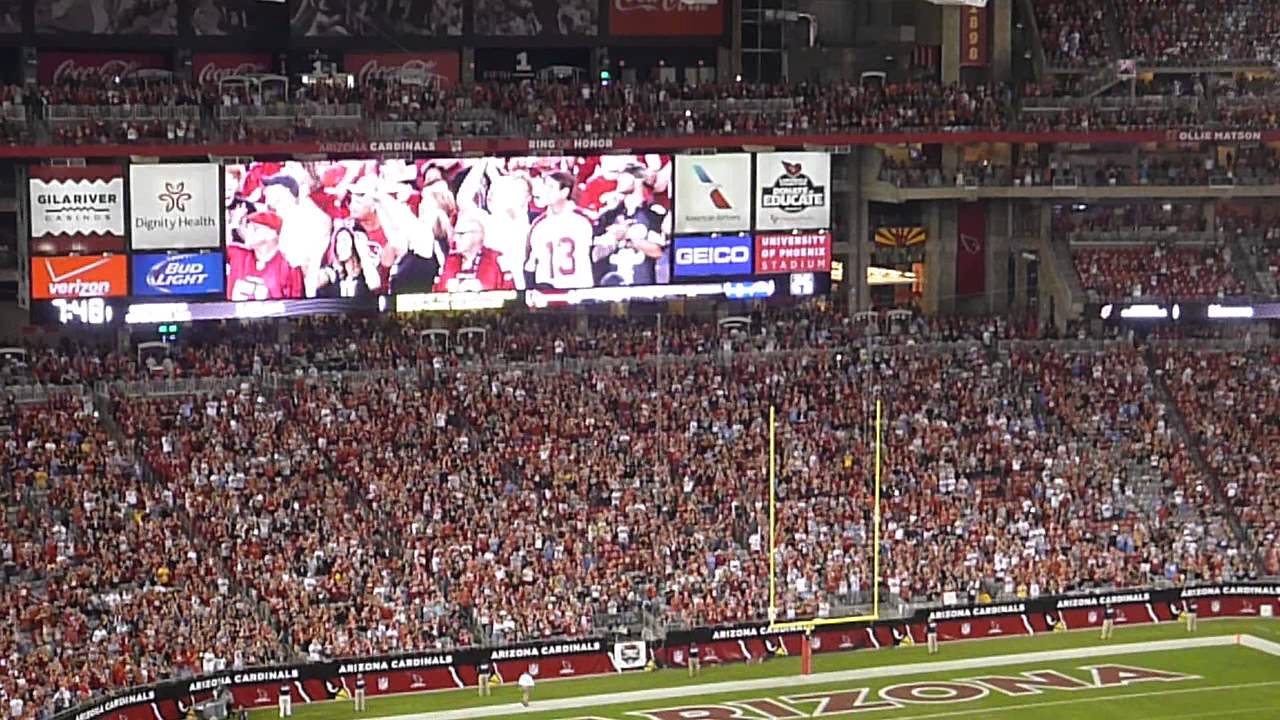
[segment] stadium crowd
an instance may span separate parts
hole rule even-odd
[[[116,385],[108,408],[68,391],[37,405],[8,405],[2,492],[16,514],[0,515],[2,570],[14,588],[0,610],[17,631],[0,638],[0,687],[32,718],[106,690],[159,677],[260,662],[587,635],[615,613],[642,610],[666,623],[703,624],[764,616],[767,407],[778,407],[783,610],[787,616],[820,615],[863,601],[871,583],[869,524],[873,397],[885,400],[884,582],[891,599],[905,606],[954,597],[979,600],[1142,584],[1244,578],[1258,570],[1234,541],[1209,486],[1174,432],[1141,352],[1080,353],[1014,343],[1003,361],[995,342],[1024,335],[1017,322],[914,319],[890,330],[825,310],[792,311],[755,315],[752,330],[735,332],[687,318],[592,319],[590,331],[566,320],[493,318],[489,336],[475,346],[443,352],[414,322],[317,321],[272,325],[203,328],[152,368],[108,354],[52,350],[8,368],[10,381],[38,378],[47,382],[211,375],[235,378],[218,391],[145,398]],[[1272,394],[1256,396],[1258,421],[1244,426],[1228,461],[1243,474],[1233,497],[1254,497],[1265,485],[1266,458],[1249,462],[1243,448],[1268,446]],[[1256,502],[1238,511],[1252,526],[1274,562],[1274,507]],[[362,379],[357,370],[403,370]]]
[[[311,82],[284,96],[243,85],[193,86],[181,80],[122,80],[82,78],[28,91],[13,90],[23,102],[14,105],[23,116],[30,107],[35,118],[46,118],[52,140],[62,143],[162,141],[191,142],[220,138],[232,141],[282,141],[294,139],[378,139],[378,134],[430,125],[433,132],[455,136],[527,133],[537,136],[657,134],[791,134],[825,132],[890,132],[902,130],[988,130],[1019,129],[1038,132],[1197,127],[1205,125],[1205,109],[1185,102],[1114,103],[1102,97],[1092,102],[1074,101],[1063,107],[1020,110],[1019,94],[1009,86],[916,81],[897,83],[799,83],[788,85],[641,83],[591,83],[544,80],[513,83],[484,82],[448,87],[371,78],[363,85]],[[1208,107],[1209,117],[1233,127],[1275,128],[1274,97],[1225,97]],[[1023,87],[1022,96],[1041,97],[1051,91],[1034,84]]]

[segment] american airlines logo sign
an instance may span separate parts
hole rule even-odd
[[[677,233],[696,232],[732,232],[750,230],[751,162],[750,154],[727,154],[723,155],[705,155],[677,156],[675,160],[676,201],[675,206],[675,228]]]
[[[122,178],[109,179],[81,179],[55,180],[33,179],[29,181],[32,238],[59,235],[124,235],[124,183]]]

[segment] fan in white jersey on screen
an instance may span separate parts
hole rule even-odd
[[[669,215],[661,205],[653,202],[653,189],[648,183],[645,169],[634,165],[618,175],[616,188],[610,205],[602,210],[595,227],[595,240],[592,254],[601,286],[634,285],[648,285],[667,280],[657,275],[660,262],[667,250],[666,227],[670,223]]]
[[[576,183],[573,176],[563,171],[555,171],[537,178],[533,184],[533,199],[536,206],[544,209],[531,226],[529,240],[529,257],[525,268],[533,277],[533,285],[540,288],[564,290],[593,287],[594,283],[591,250],[594,234],[593,222],[578,209],[571,196]]]

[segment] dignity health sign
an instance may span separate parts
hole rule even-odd
[[[132,246],[135,250],[190,249],[219,247],[221,243],[220,219],[222,214],[223,199],[220,190],[220,166],[208,163],[195,164],[172,164],[132,165],[129,172]]]

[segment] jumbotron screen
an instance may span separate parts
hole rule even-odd
[[[225,167],[227,298],[237,301],[532,289],[556,291],[601,287],[665,284],[670,281],[671,209],[671,157],[666,155],[610,155],[582,157],[531,157],[418,160],[365,160],[262,162]]]

